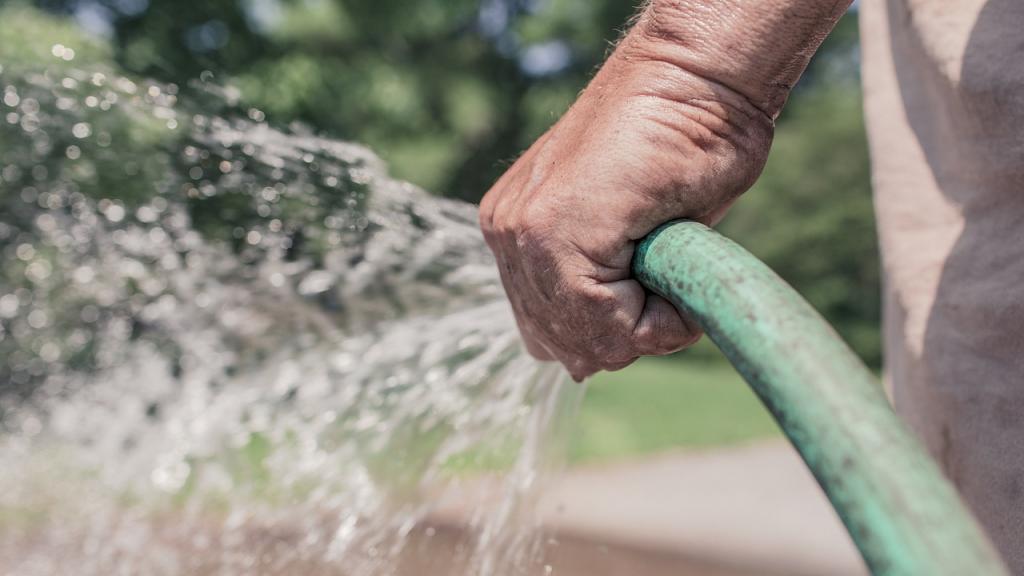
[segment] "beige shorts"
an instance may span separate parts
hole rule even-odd
[[[865,98],[884,271],[886,381],[896,407],[922,439],[963,494],[1016,574],[1024,574],[1024,0],[863,0],[861,10]]]

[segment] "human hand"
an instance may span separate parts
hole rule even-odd
[[[561,361],[578,381],[599,370],[621,369],[640,356],[668,354],[695,342],[701,332],[695,323],[680,315],[667,300],[647,292],[630,274],[634,243],[663,222],[684,217],[710,224],[718,220],[734,199],[749,187],[761,172],[771,140],[773,120],[737,93],[663,61],[645,59],[640,48],[624,43],[564,117],[511,167],[481,201],[481,227],[495,255],[527,349],[538,359]]]
[[[768,0],[756,3],[736,3],[731,0],[652,0],[629,33],[569,111],[504,174],[481,201],[480,221],[486,240],[494,253],[526,347],[537,359],[561,361],[578,381],[599,370],[618,370],[643,355],[662,355],[681,349],[699,339],[699,328],[661,297],[647,292],[630,274],[634,244],[663,222],[682,217],[713,225],[761,173],[772,139],[775,118],[814,50],[844,11],[849,0]]]

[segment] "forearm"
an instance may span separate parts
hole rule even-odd
[[[632,60],[650,60],[670,65],[719,84],[742,95],[763,112],[773,118],[779,113],[791,89],[805,69],[812,55],[853,0],[651,0],[640,13],[635,24],[617,51],[617,57]]]

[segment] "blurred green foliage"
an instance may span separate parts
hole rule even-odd
[[[774,145],[762,177],[729,214],[720,227],[721,231],[740,242],[797,288],[803,296],[833,324],[844,339],[874,368],[880,367],[882,359],[880,329],[880,268],[871,193],[870,171],[859,80],[858,28],[855,13],[844,18],[819,52],[805,78],[797,88],[778,123]]]
[[[598,374],[588,384],[587,395],[578,415],[578,423],[570,444],[570,457],[575,461],[603,460],[662,451],[674,448],[702,448],[742,443],[758,439],[778,437],[781,433],[772,418],[742,379],[730,366],[717,362],[689,362],[682,371],[677,361],[661,358],[644,358],[623,372]]]
[[[37,0],[38,6],[72,15],[113,36],[118,62],[129,71],[180,85],[207,70],[241,88],[246,102],[266,111],[271,122],[304,121],[319,131],[370,145],[388,160],[397,176],[456,197],[475,201],[502,170],[502,162],[513,158],[565,110],[605,53],[609,43],[634,9],[628,2],[572,0],[218,0]]]
[[[110,36],[111,56],[126,71],[183,86],[201,75],[240,88],[242,105],[260,108],[272,122],[302,121],[326,135],[368,143],[388,161],[394,174],[442,194],[475,202],[515,156],[560,116],[600,63],[635,8],[630,2],[610,0],[167,0],[33,0],[37,7],[73,18],[99,36]],[[762,179],[723,222],[722,229],[767,262],[809,299],[871,365],[880,364],[878,263],[858,77],[858,35],[856,14],[845,17],[812,63],[778,125],[776,143]],[[50,34],[56,43],[68,28],[23,18],[17,28],[0,22],[3,59],[30,43],[19,41],[19,35]],[[95,58],[105,57],[108,43],[90,42]]]
[[[769,163],[760,181],[736,206],[719,227],[724,233],[738,240],[793,285],[830,320],[844,338],[872,367],[881,365],[881,346],[879,333],[880,277],[867,154],[859,90],[851,86],[824,86],[801,95],[779,127]]]

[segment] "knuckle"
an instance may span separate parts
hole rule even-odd
[[[578,287],[578,294],[582,306],[597,318],[602,318],[610,311],[616,308],[619,304],[617,296],[612,292],[608,290],[601,290],[596,287],[583,284]]]
[[[522,222],[525,227],[533,227],[545,224],[551,220],[552,208],[549,203],[537,198],[533,198],[523,206],[522,212]]]
[[[634,339],[639,345],[652,344],[657,342],[661,338],[660,331],[647,323],[643,323],[634,331]]]
[[[481,201],[478,213],[478,222],[481,229],[485,235],[493,234],[494,228],[494,207],[495,203],[493,190],[485,195]]]
[[[516,247],[520,252],[535,255],[543,250],[548,240],[547,234],[542,229],[532,226],[522,221],[518,221],[510,226],[508,230],[510,237],[514,238]]]

